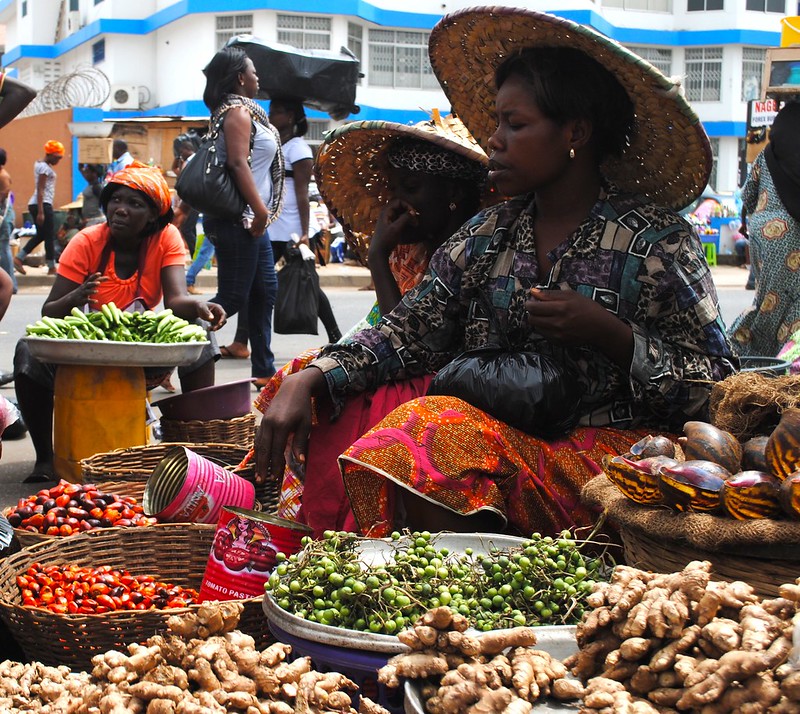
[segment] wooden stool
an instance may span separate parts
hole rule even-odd
[[[146,392],[144,367],[61,364],[56,371],[54,397],[54,465],[57,476],[75,482],[82,481],[80,460],[95,454],[148,443],[148,430],[146,424]]]
[[[716,244],[711,242],[703,242],[703,246],[706,260],[708,265],[712,267],[717,265],[717,253]]]

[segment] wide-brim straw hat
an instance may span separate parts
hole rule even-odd
[[[342,225],[348,240],[358,253],[364,252],[360,242],[372,235],[380,212],[391,198],[388,183],[388,152],[393,143],[402,137],[425,141],[487,166],[489,158],[469,133],[460,119],[452,116],[442,117],[435,111],[431,119],[411,125],[379,120],[355,121],[337,128],[328,133],[317,155],[314,172],[318,188],[327,207]]]
[[[611,72],[626,90],[634,106],[635,125],[630,144],[620,156],[609,158],[601,167],[605,177],[626,192],[644,194],[657,204],[682,209],[699,196],[706,187],[712,166],[710,143],[699,119],[684,98],[680,85],[634,53],[590,28],[550,14],[510,7],[468,8],[445,15],[432,30],[429,42],[429,55],[434,72],[451,104],[451,111],[460,117],[479,144],[487,150],[488,140],[496,128],[494,71],[511,55],[528,47],[569,47],[583,51]]]

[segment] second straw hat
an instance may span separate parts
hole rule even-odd
[[[432,119],[412,125],[376,120],[351,122],[328,133],[319,151],[314,169],[318,187],[326,205],[348,233],[372,235],[380,212],[390,199],[388,183],[388,150],[394,141],[403,137],[426,141],[486,166],[488,157],[471,136],[461,121],[454,116],[440,117],[435,113]]]
[[[621,156],[608,159],[601,167],[605,176],[625,192],[644,194],[656,203],[679,210],[690,204],[706,188],[712,165],[710,143],[698,117],[683,97],[680,86],[647,62],[621,45],[590,28],[550,14],[510,7],[478,7],[446,14],[432,30],[429,42],[429,55],[434,72],[451,104],[452,111],[462,119],[470,132],[484,149],[496,126],[494,76],[499,65],[511,55],[528,47],[569,47],[583,51],[611,72],[626,90],[634,106],[635,124],[630,143]]]

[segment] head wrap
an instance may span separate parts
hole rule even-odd
[[[392,167],[447,177],[453,179],[459,179],[481,185],[487,179],[487,171],[484,165],[452,151],[423,140],[402,138],[395,141],[389,148],[387,152],[387,160]]]
[[[769,141],[764,153],[767,166],[779,197],[785,208],[795,221],[800,221],[800,103],[790,103],[783,106],[775,117],[769,133]]]
[[[172,201],[169,187],[160,170],[137,161],[135,161],[112,176],[101,194],[101,204],[105,207],[114,190],[121,185],[142,192],[153,202],[161,218],[171,211]]]
[[[59,155],[63,156],[65,152],[64,145],[60,142],[56,140],[50,140],[45,143],[44,148],[45,154],[55,155]]]

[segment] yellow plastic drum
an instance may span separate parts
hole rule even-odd
[[[77,483],[81,478],[80,460],[95,454],[132,446],[143,445],[149,441],[146,423],[146,388],[143,367],[131,367],[61,364],[56,371],[54,405],[54,465],[57,476]]]

